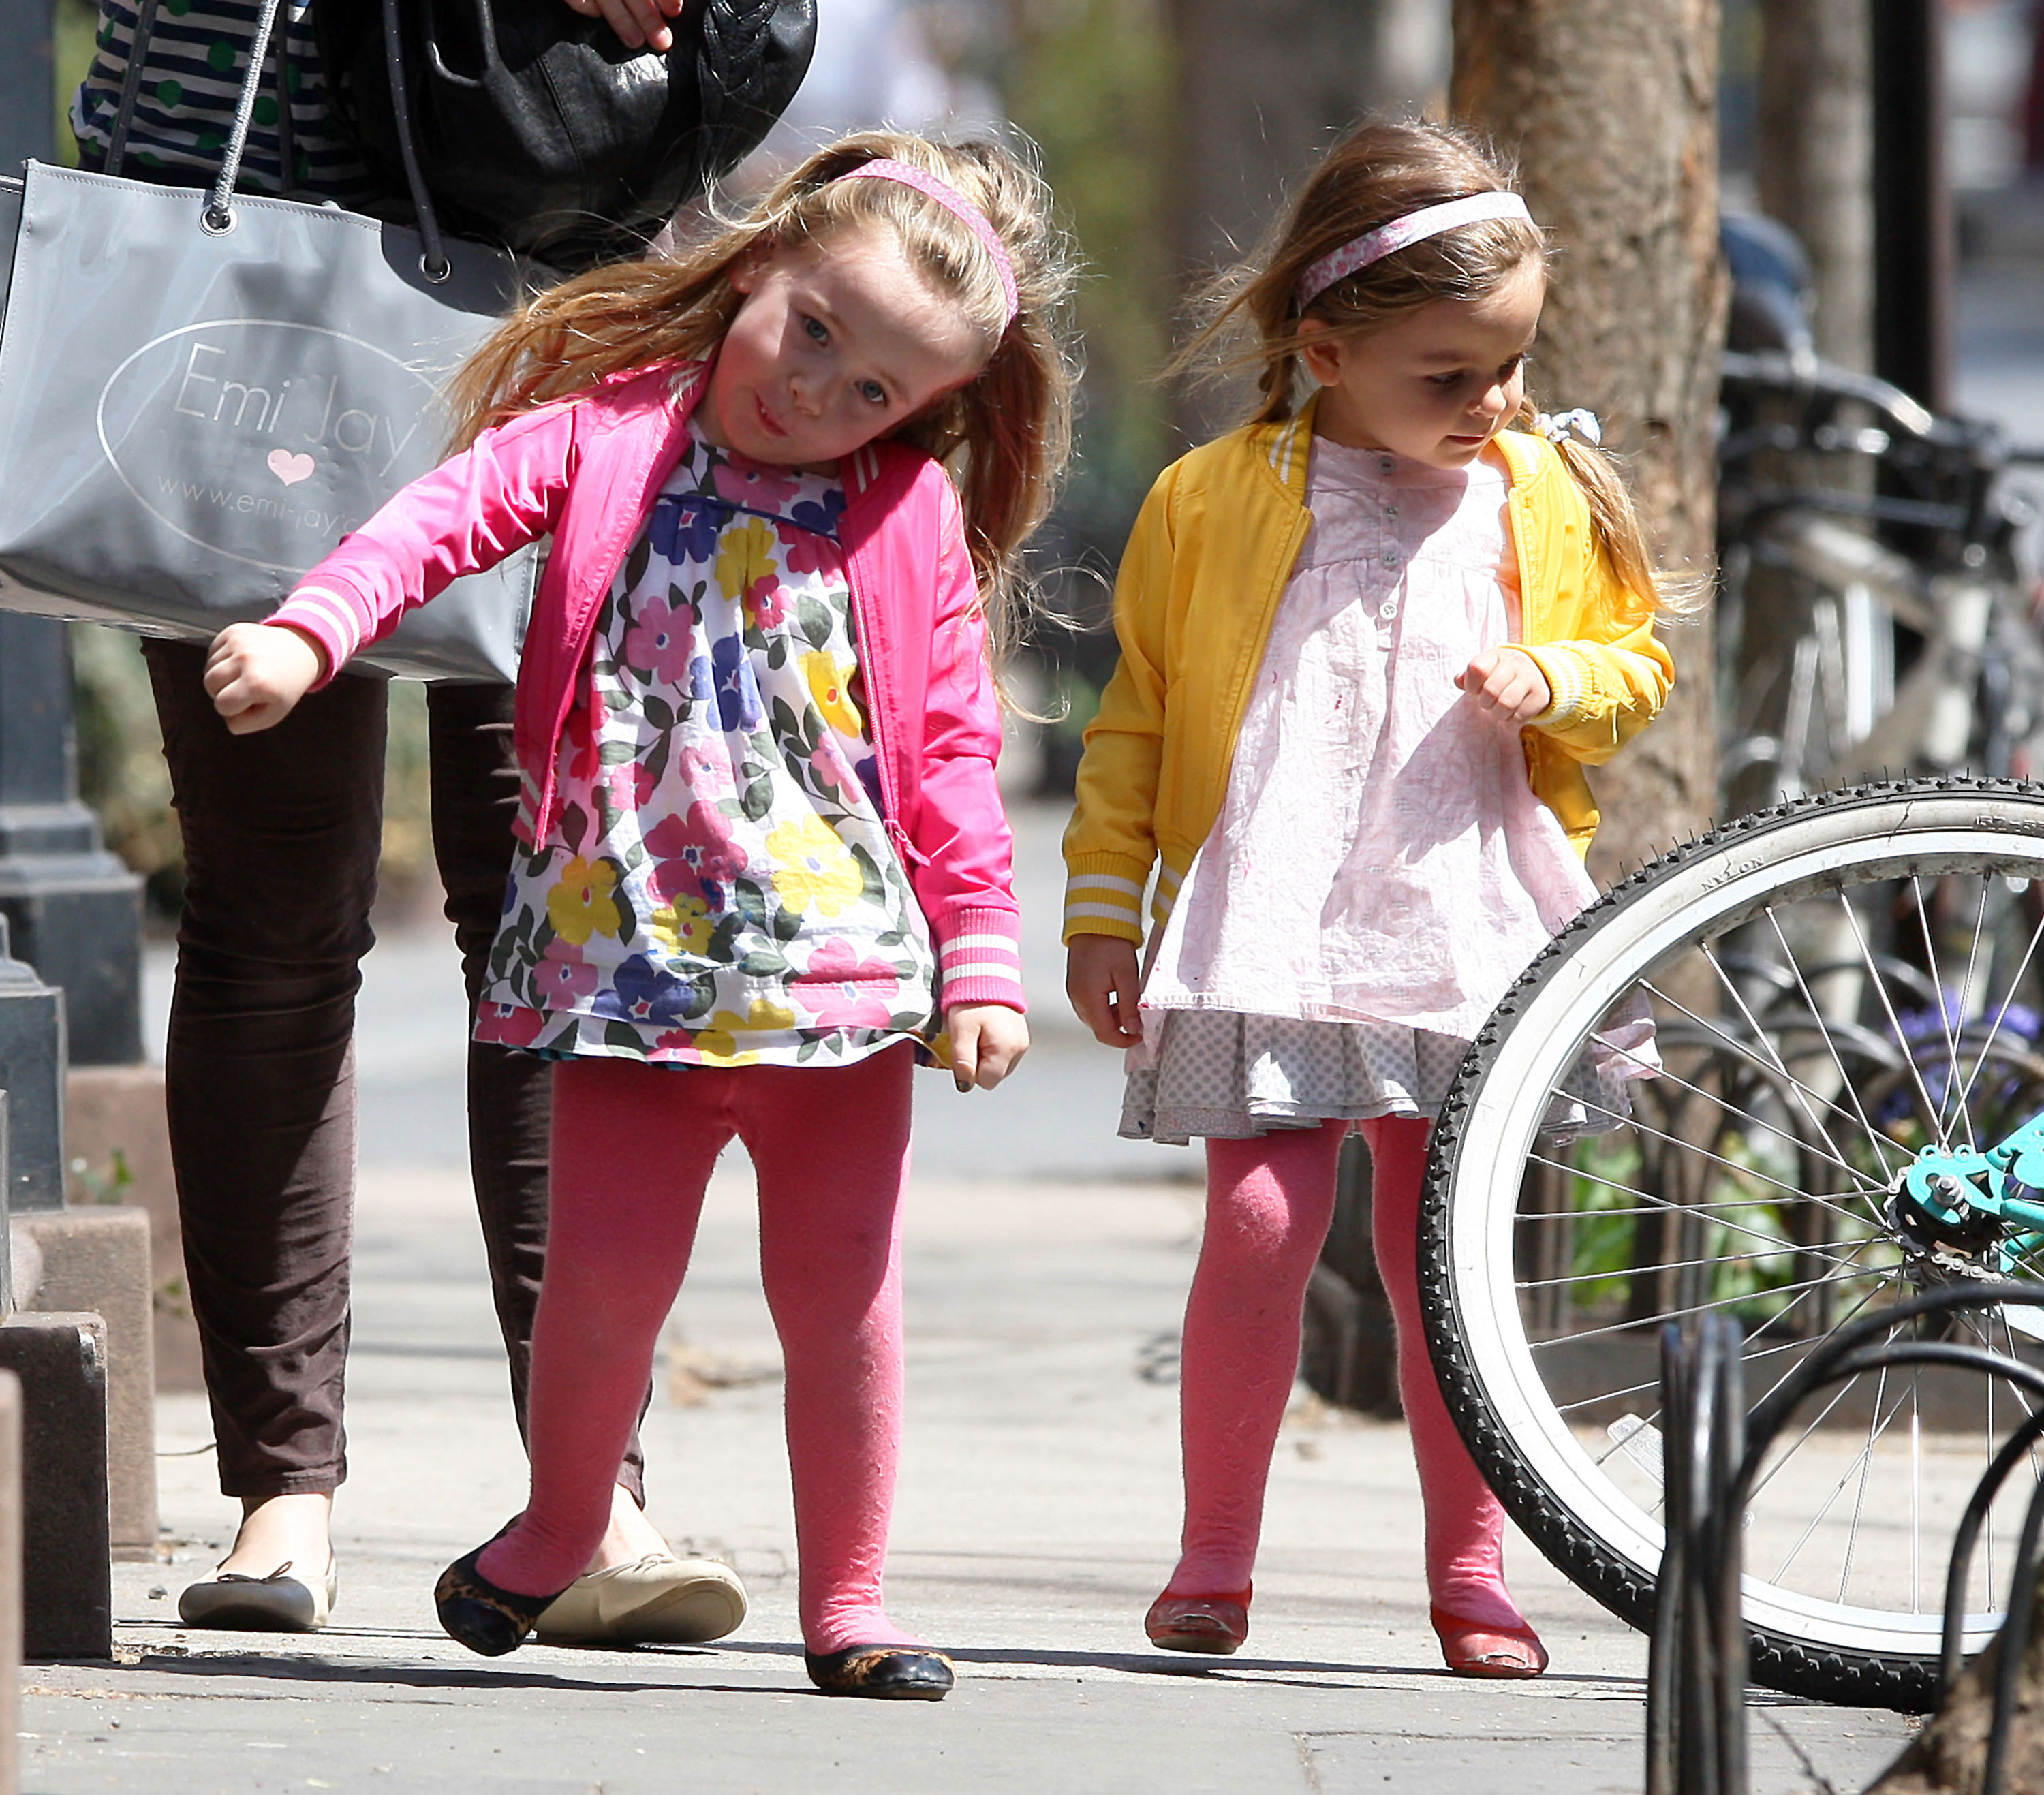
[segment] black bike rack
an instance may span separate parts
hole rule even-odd
[[[1662,1334],[1666,1540],[1649,1643],[1646,1795],[1747,1795],[1747,1640],[1740,1601],[1744,1513],[1765,1456],[1800,1405],[1821,1389],[1882,1367],[1946,1364],[2001,1378],[2044,1399],[2044,1372],[2003,1353],[1946,1340],[1893,1338],[1897,1326],[1966,1310],[2011,1304],[2044,1308],[2044,1289],[2034,1285],[1981,1282],[1944,1287],[1844,1329],[1817,1345],[1749,1417],[1742,1398],[1742,1333],[1731,1317],[1712,1314],[1690,1333],[1669,1324]],[[2044,1482],[2027,1509],[2013,1570],[1981,1795],[2004,1795],[2008,1725],[2034,1617],[2033,1597],[2044,1524]],[[1958,1526],[1946,1581],[1939,1686],[1941,1701],[1960,1674],[1965,1590],[1977,1540],[2001,1485],[2044,1433],[2043,1406],[2008,1439],[1981,1477]]]

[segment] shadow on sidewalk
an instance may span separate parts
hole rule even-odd
[[[783,1683],[732,1685],[586,1677],[505,1664],[365,1662],[289,1651],[156,1650],[144,1646],[139,1661],[123,1667],[159,1674],[332,1685],[394,1685],[425,1690],[551,1690],[655,1693],[682,1686],[709,1692],[782,1695],[790,1690]],[[1178,1662],[1153,1655],[1039,1648],[944,1647],[944,1654],[959,1664],[1063,1670],[1093,1670],[1136,1677],[1351,1691],[1378,1680],[1464,1682],[1442,1667],[1243,1657]],[[647,1645],[633,1647],[549,1647],[553,1652],[573,1651],[577,1669],[622,1672],[635,1663],[648,1673],[706,1666],[720,1657],[786,1660],[794,1690],[810,1693],[797,1644],[724,1640],[697,1647]],[[1550,1672],[1539,1680],[1542,1687],[1627,1701],[1643,1700],[1645,1682],[1640,1678]],[[352,1642],[382,1641],[396,1654],[413,1648],[435,1636],[373,1628],[328,1629],[323,1636]],[[1755,1690],[1750,1699],[1755,1706],[1804,1706],[1800,1698]]]

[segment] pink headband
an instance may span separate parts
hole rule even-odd
[[[1300,278],[1296,303],[1301,311],[1333,285],[1375,262],[1415,243],[1465,224],[1494,219],[1515,218],[1533,222],[1522,197],[1508,191],[1490,191],[1416,210],[1354,239],[1312,264]]]
[[[893,181],[920,191],[945,208],[966,224],[988,252],[999,277],[1007,309],[1004,325],[1014,319],[1019,310],[1018,290],[1012,263],[1002,242],[982,212],[958,190],[937,178],[909,163],[890,159],[876,159],[855,167],[838,178],[874,178]]]

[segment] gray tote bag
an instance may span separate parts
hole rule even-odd
[[[210,194],[30,163],[24,182],[0,188],[0,608],[99,621],[159,635],[204,639],[230,622],[263,618],[317,562],[403,485],[437,465],[450,421],[436,396],[440,383],[519,295],[517,267],[498,251],[402,228],[336,209],[232,192],[276,1],[267,0],[252,48],[239,123]],[[536,556],[526,550],[488,573],[459,581],[356,663],[391,674],[428,679],[512,680],[532,592]]]

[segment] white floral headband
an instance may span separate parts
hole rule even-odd
[[[1513,218],[1533,222],[1523,199],[1515,192],[1489,191],[1416,210],[1356,238],[1310,265],[1301,277],[1297,291],[1297,305],[1301,312],[1329,287],[1378,260],[1415,243],[1467,224],[1496,219]]]

